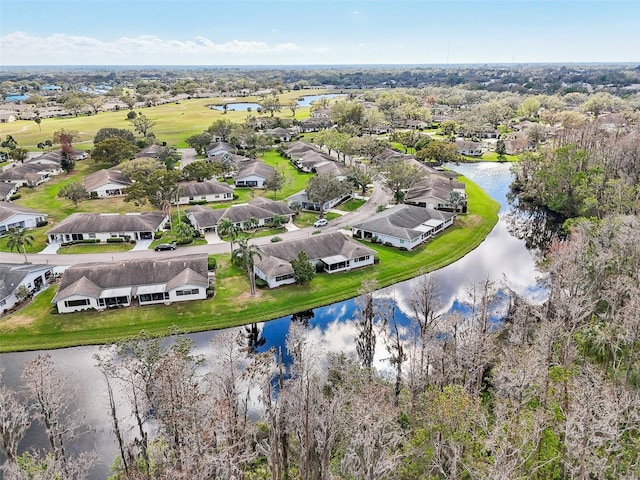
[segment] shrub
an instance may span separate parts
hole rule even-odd
[[[256,287],[261,288],[265,288],[269,285],[267,283],[264,279],[257,277],[256,277],[255,281]]]
[[[11,201],[19,199],[21,196],[21,194],[20,193],[17,193],[13,194],[10,198]]]
[[[96,243],[100,243],[100,239],[85,239],[80,243],[91,244]]]
[[[106,240],[107,243],[123,243],[124,241],[125,240],[121,237],[111,237]]]
[[[41,220],[43,221],[39,221],[36,223],[36,227],[41,227],[46,226],[49,222],[46,220]]]
[[[98,197],[98,193],[96,191],[92,191],[91,193],[90,191],[90,199],[97,199]]]
[[[386,210],[386,207],[383,205],[379,205],[376,210],[377,213],[381,212]]]
[[[314,235],[322,233],[321,230],[317,229],[318,230],[314,230],[312,233],[312,235]]]
[[[273,243],[276,243],[282,241],[282,238],[278,236],[273,236],[275,237],[272,237],[270,241]]]
[[[193,242],[193,238],[180,238],[182,239],[178,239],[176,242],[177,245],[185,245],[189,244]]]
[[[157,231],[156,233],[155,231],[154,239],[161,239],[163,235],[163,232],[161,231]]]
[[[211,256],[209,256],[207,261],[208,269],[209,271],[213,271],[216,270],[217,266],[217,260],[215,257]]]

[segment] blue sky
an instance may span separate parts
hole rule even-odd
[[[324,0],[0,0],[0,65],[270,65],[488,63],[567,62],[640,62],[640,0],[470,0],[366,0],[360,1]]]

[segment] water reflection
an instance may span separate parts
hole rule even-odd
[[[516,205],[510,205],[507,197],[511,176],[508,164],[480,163],[451,166],[456,170],[473,180],[501,204],[498,224],[482,244],[459,261],[432,274],[439,291],[441,305],[438,314],[465,313],[472,301],[467,286],[487,280],[503,285],[519,294],[536,301],[543,301],[546,293],[538,286],[536,266],[540,245],[552,235],[546,228],[546,221],[540,211],[530,215]],[[345,301],[271,321],[244,326],[236,329],[244,338],[248,352],[263,352],[272,348],[281,350],[285,364],[292,361],[283,345],[291,322],[305,325],[312,341],[328,352],[342,352],[346,355],[356,356],[357,327],[353,321],[356,307],[355,299]],[[108,467],[117,454],[107,414],[108,404],[105,385],[92,357],[98,347],[78,347],[50,352],[59,372],[66,377],[68,386],[76,388],[76,399],[85,412],[87,422],[94,427],[95,433],[91,440],[83,439],[83,445],[94,445],[99,454],[100,464],[94,470],[92,478],[101,479],[108,477]],[[417,278],[377,291],[376,296],[393,300],[398,331],[404,339],[414,326],[410,320],[411,309],[410,300],[421,279]],[[36,357],[37,352],[0,354],[0,367],[5,369],[3,381],[6,385],[17,386],[24,363]],[[385,345],[389,343],[388,331],[380,330],[373,358],[373,367],[390,371],[389,353]],[[211,356],[210,340],[217,332],[203,332],[188,336],[194,341],[194,352],[206,358]],[[40,440],[33,436],[27,439],[34,447]]]

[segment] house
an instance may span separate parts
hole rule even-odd
[[[325,129],[331,127],[332,123],[329,119],[325,118],[315,117],[308,117],[310,118],[303,119],[299,121],[299,126],[302,133],[317,132]]]
[[[385,148],[382,152],[375,156],[372,161],[379,164],[389,161],[397,159],[403,159],[405,160],[414,159],[413,155],[406,154],[390,148]]]
[[[120,214],[108,213],[73,213],[51,229],[47,233],[50,242],[60,242],[81,241],[87,239],[93,239],[101,241],[106,241],[111,238],[119,238],[135,240],[153,239],[155,232],[161,231],[168,220],[168,216],[160,211],[152,211],[148,212]]]
[[[237,154],[237,149],[232,145],[223,141],[218,141],[210,144],[205,150],[207,158],[211,159],[215,157],[224,158],[229,157],[232,155]]]
[[[342,272],[374,264],[375,256],[375,251],[353,239],[339,232],[334,232],[286,242],[280,242],[259,247],[263,258],[256,257],[254,268],[255,275],[265,281],[270,288],[276,287],[287,284],[295,283],[294,272],[290,262],[302,252],[306,253],[310,260],[317,268],[329,273]]]
[[[227,184],[214,180],[209,180],[200,182],[195,181],[189,182],[183,182],[179,184],[179,192],[176,204],[187,204],[195,202],[213,202],[228,201],[233,199],[233,188]]]
[[[36,294],[48,286],[53,274],[53,267],[48,265],[40,265],[4,264],[0,264],[0,315],[13,308],[19,301],[16,295],[19,288],[23,286],[32,294]]]
[[[297,159],[302,155],[307,152],[313,152],[320,153],[319,148],[315,145],[310,143],[299,141],[297,141],[290,144],[285,148],[283,152],[286,157],[293,159]]]
[[[323,206],[319,203],[311,201],[308,197],[306,191],[302,190],[286,199],[288,205],[293,209],[299,209],[318,212],[322,211],[326,211],[348,200],[352,195],[352,191],[349,191],[344,194],[334,198],[334,199],[327,201]]]
[[[18,188],[18,184],[15,182],[0,182],[0,201],[10,202],[12,196],[17,192]]]
[[[401,204],[390,208],[376,214],[363,222],[352,225],[353,236],[357,237],[411,250],[431,237],[452,225],[455,217],[453,213],[410,205]]]
[[[421,207],[442,210],[451,210],[452,206],[449,202],[449,197],[452,191],[456,191],[466,198],[465,188],[465,184],[457,181],[450,177],[446,177],[442,175],[433,174],[424,177],[417,181],[405,194],[404,203]]]
[[[534,143],[530,140],[525,132],[517,132],[515,133],[511,133],[508,138],[505,142],[505,153],[509,155],[517,155],[527,151],[535,151],[536,147]]]
[[[270,136],[282,142],[290,142],[294,136],[295,137],[298,132],[293,129],[286,129],[282,127],[276,127],[276,128],[265,130],[265,134]]]
[[[58,313],[68,313],[90,309],[103,310],[108,308],[123,307],[134,305],[170,304],[176,302],[206,299],[209,285],[206,253],[158,259],[135,259],[116,262],[80,264],[69,267],[63,273],[58,291],[51,302],[57,305]]]
[[[0,203],[0,235],[4,234],[12,228],[33,228],[45,223],[46,221],[47,214],[41,213],[26,207],[18,206],[14,204],[4,203]]]
[[[322,107],[320,108],[313,108],[310,113],[310,116],[315,118],[319,118],[330,119],[331,117],[331,109],[329,108]]]
[[[328,163],[334,163],[333,158],[323,153],[311,150],[309,150],[292,158],[292,162],[300,171],[308,173],[315,172],[316,166]]]
[[[260,161],[256,161],[244,167],[236,176],[234,182],[236,187],[248,187],[263,188],[266,180],[272,177],[275,173],[275,168]]]
[[[0,111],[0,123],[8,123],[16,121],[16,116],[15,112],[7,111]]]
[[[136,154],[135,153],[135,158],[148,158],[159,159],[165,147],[155,144],[153,144],[146,147],[141,150]]]
[[[92,198],[105,198],[124,195],[124,190],[133,183],[127,176],[123,175],[120,169],[116,167],[100,170],[84,177],[84,185],[86,190]]]
[[[34,187],[50,179],[50,174],[40,165],[28,162],[23,163],[18,163],[14,164],[0,173],[0,182],[14,182],[19,188],[23,186],[29,186]]]
[[[480,142],[467,141],[458,139],[454,142],[458,151],[462,155],[468,156],[479,157],[483,155],[482,146]]]
[[[287,217],[287,222],[291,222],[295,213],[285,202],[279,201],[275,201],[262,197],[257,197],[246,204],[234,205],[226,209],[213,209],[207,206],[199,205],[191,207],[186,210],[186,214],[193,227],[202,232],[215,231],[219,223],[225,218],[230,219],[234,224],[242,229],[246,228],[247,223],[250,219],[254,219],[257,223],[252,228],[269,226],[273,220],[274,215],[279,215]]]

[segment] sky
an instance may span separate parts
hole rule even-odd
[[[529,63],[640,62],[640,0],[360,0],[13,0],[0,0],[0,65],[303,65]]]

